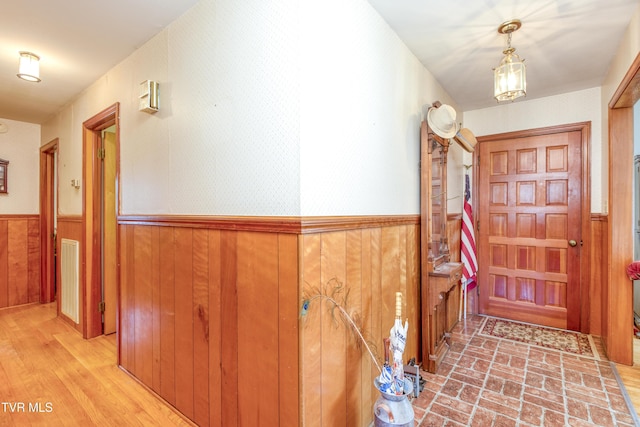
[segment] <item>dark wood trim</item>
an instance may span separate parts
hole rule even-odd
[[[146,225],[214,229],[226,230],[300,234],[306,234],[401,225],[420,224],[420,215],[366,216],[286,217],[233,216],[183,216],[161,215],[120,215],[117,219],[119,225]]]
[[[586,127],[590,128],[591,122],[580,122],[568,124],[557,125],[533,129],[516,131],[498,134],[478,136],[477,139],[479,143],[487,141],[503,140],[528,137],[545,135],[557,133],[562,133],[574,131],[581,131]],[[480,150],[475,150],[473,155],[477,156]]]
[[[119,121],[119,103],[116,102],[112,105],[106,108],[91,118],[82,123],[84,128],[90,129],[101,130],[111,126],[116,122]]]
[[[51,141],[40,148],[40,240],[41,244],[40,249],[41,262],[40,287],[40,302],[45,303],[52,302],[55,298],[55,260],[54,249],[52,243],[52,238],[54,234],[54,224],[56,213],[54,211],[54,196],[58,191],[58,186],[55,186],[57,169],[55,154],[58,150],[60,139],[56,138]]]
[[[609,211],[608,234],[608,278],[605,289],[608,295],[608,307],[602,308],[607,316],[607,326],[603,334],[608,356],[611,361],[628,365],[633,365],[633,289],[626,274],[626,267],[633,259],[633,218],[632,194],[633,182],[633,107],[622,107],[608,110],[609,124],[609,190],[608,207]]]
[[[28,219],[39,219],[41,215],[37,214],[0,214],[0,219],[5,220]]]
[[[633,227],[632,210],[632,196],[633,186],[630,180],[633,175],[633,136],[634,132],[633,105],[640,96],[640,54],[637,54],[608,104],[608,137],[609,169],[608,174],[609,190],[608,205],[609,211],[607,245],[608,280],[604,283],[603,330],[603,339],[609,359],[615,362],[629,365],[633,365],[633,348],[632,344],[633,324],[633,291],[625,271],[626,265],[633,260],[633,237],[630,231]]]
[[[640,86],[640,75],[637,70],[640,70],[640,53],[639,53],[627,71],[616,91],[613,95],[608,105],[610,109],[628,107],[632,107],[640,97],[640,91],[634,89]]]
[[[62,221],[70,223],[82,223],[83,221],[83,217],[79,215],[58,215],[57,217],[58,221]]]
[[[102,241],[100,230],[100,223],[101,215],[100,208],[101,170],[102,166],[97,155],[98,151],[99,133],[110,126],[116,125],[116,141],[119,141],[119,108],[120,104],[116,102],[91,118],[83,122],[82,133],[83,142],[82,149],[83,153],[82,157],[83,161],[82,167],[83,185],[82,213],[84,226],[83,231],[83,240],[84,246],[82,252],[83,262],[86,268],[83,280],[83,292],[85,299],[85,318],[83,334],[85,338],[91,338],[102,334],[102,316],[98,309],[98,304],[101,299],[102,290],[100,249]],[[119,211],[119,165],[117,160],[116,169],[116,206]],[[116,329],[119,328],[118,310],[116,310]],[[119,143],[116,142],[116,155],[119,159]],[[118,245],[116,240],[116,249]]]

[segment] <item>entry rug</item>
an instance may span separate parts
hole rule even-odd
[[[589,335],[576,332],[547,327],[491,317],[486,317],[480,329],[479,335],[481,335],[510,340],[554,350],[560,351],[584,357],[600,360],[598,352],[592,337]]]

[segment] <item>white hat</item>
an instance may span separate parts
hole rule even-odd
[[[436,134],[443,138],[451,138],[455,136],[458,130],[458,126],[456,122],[456,113],[454,108],[446,104],[442,104],[439,108],[431,107],[428,112],[427,116],[427,120],[430,127]]]
[[[475,147],[477,143],[477,140],[475,136],[472,131],[466,128],[462,128],[454,137],[455,141],[459,143],[465,150],[469,152],[473,152]]]

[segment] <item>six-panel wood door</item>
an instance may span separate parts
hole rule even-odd
[[[568,132],[483,142],[480,146],[478,206],[480,312],[484,314],[566,329],[578,329],[580,320],[580,269],[579,265],[581,245],[581,132]]]

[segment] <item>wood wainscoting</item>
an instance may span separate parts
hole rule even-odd
[[[590,303],[589,312],[589,333],[594,335],[601,336],[606,329],[608,300],[607,302],[608,294],[606,288],[608,273],[607,257],[608,249],[608,216],[601,214],[591,214],[591,239],[589,299]]]
[[[349,289],[347,308],[360,316],[366,336],[381,349],[383,340],[393,323],[395,291],[402,291],[406,297],[403,315],[410,321],[406,357],[419,357],[419,217],[255,218],[150,217],[122,216],[118,218],[120,271],[119,362],[121,366],[199,425],[283,425],[368,426],[372,420],[372,406],[377,394],[372,384],[377,372],[364,349],[360,349],[339,320],[335,322],[328,307],[319,302],[311,302],[305,317],[299,318],[304,294],[339,282]]]
[[[40,301],[40,228],[39,215],[0,215],[0,308],[15,306]]]

